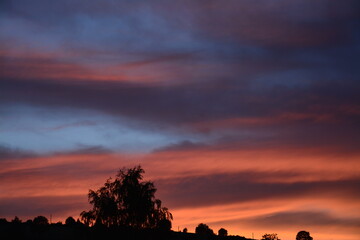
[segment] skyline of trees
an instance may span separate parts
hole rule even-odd
[[[71,216],[66,218],[64,226],[81,227],[95,227],[99,226],[112,227],[129,227],[133,229],[155,229],[163,231],[171,231],[173,217],[168,208],[163,207],[160,199],[155,198],[156,189],[153,182],[149,181],[143,181],[143,174],[146,172],[139,165],[128,169],[124,168],[120,169],[114,179],[110,178],[106,180],[105,184],[97,190],[90,189],[88,195],[88,200],[92,207],[89,211],[82,211],[77,221]],[[206,223],[199,223],[195,229],[195,233],[205,239],[212,239],[216,236],[224,238],[228,237],[228,231],[223,228],[219,228],[217,236],[214,232]],[[18,225],[23,224],[34,226],[47,226],[52,225],[63,226],[62,222],[52,223],[44,216],[40,215],[31,220],[27,220],[24,224],[16,215],[10,223]],[[299,231],[296,236],[296,240],[313,240],[308,231]],[[266,234],[263,235],[261,240],[280,240],[276,233]],[[0,218],[0,225],[8,224],[9,222],[4,218]],[[184,228],[182,233],[187,234],[189,229]],[[245,239],[245,237],[236,236]]]
[[[32,220],[30,219],[23,221],[18,217],[16,216],[11,220],[9,221],[5,218],[0,218],[0,225],[12,224],[19,225],[23,224],[33,226],[38,226],[42,227],[51,226],[64,226],[73,227],[80,228],[78,227],[92,228],[97,226],[89,226],[78,218],[77,220],[71,216],[67,217],[64,224],[60,221],[54,223],[50,223],[48,219],[45,216],[39,215]],[[194,233],[188,232],[188,228],[184,228],[181,232],[180,230],[179,233],[190,234],[196,234],[201,236],[205,239],[211,239],[215,236],[224,238],[229,237],[239,237],[243,239],[251,239],[249,238],[241,237],[237,235],[228,235],[228,231],[223,228],[218,229],[218,234],[215,234],[213,230],[206,224],[200,223],[194,228]],[[302,230],[297,233],[295,240],[313,240],[309,232]],[[271,234],[265,233],[260,240],[281,240],[276,232]],[[162,228],[161,230],[170,231],[170,228]]]

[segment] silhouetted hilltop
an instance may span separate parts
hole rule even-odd
[[[156,240],[160,239],[173,240],[247,240],[246,238],[238,236],[229,236],[205,235],[193,233],[189,233],[169,231],[165,231],[157,229],[136,229],[128,227],[110,227],[100,226],[88,227],[81,223],[77,222],[70,224],[64,224],[60,223],[52,224],[39,224],[29,221],[24,223],[18,222],[14,222],[0,221],[0,239],[15,239],[38,240],[84,240],[116,239],[133,240]]]

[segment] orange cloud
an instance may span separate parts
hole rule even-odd
[[[79,64],[76,56],[71,55],[71,53],[47,53],[35,52],[25,49],[21,51],[0,51],[0,55],[3,59],[0,63],[3,77],[21,79],[66,80],[106,81],[150,82],[156,81],[156,78],[147,72],[142,74],[129,71],[132,67],[126,65],[126,63],[118,66],[114,68],[112,63],[101,63],[97,62],[97,64],[83,62],[82,64]]]

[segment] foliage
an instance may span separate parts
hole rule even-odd
[[[296,237],[296,240],[313,240],[313,238],[311,237],[309,232],[305,231],[302,231],[298,232],[298,233]]]
[[[38,216],[34,218],[33,223],[33,224],[38,225],[48,225],[49,223],[48,219],[46,217],[42,216]]]
[[[218,231],[218,236],[224,237],[228,235],[228,231],[226,229],[222,228],[221,227]]]
[[[172,215],[166,207],[162,207],[160,200],[155,198],[156,189],[152,181],[142,181],[144,171],[141,166],[137,166],[129,169],[121,168],[113,181],[110,177],[104,185],[104,186],[95,191],[93,190],[89,190],[88,198],[93,207],[90,211],[83,211],[80,215],[82,221],[88,226],[93,225],[95,222],[107,226],[128,226],[136,228],[153,228],[164,227],[165,221],[166,220],[170,222],[170,229],[171,225]],[[168,228],[169,223],[166,223]]]
[[[273,234],[265,234],[263,235],[261,240],[280,240],[278,237],[276,233],[271,233]]]
[[[93,226],[94,223],[96,218],[94,212],[90,210],[91,211],[84,211],[80,213],[80,218],[83,223],[87,226]]]

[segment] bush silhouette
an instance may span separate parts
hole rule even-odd
[[[87,226],[96,224],[98,226],[103,225],[108,227],[113,226],[127,226],[137,228],[156,228],[163,224],[165,220],[169,221],[171,226],[172,215],[165,206],[163,208],[160,200],[155,198],[156,189],[152,181],[142,181],[144,171],[141,166],[137,166],[129,169],[121,168],[113,181],[110,177],[105,183],[104,186],[95,191],[93,190],[89,190],[88,198],[89,202],[93,207],[90,211],[83,211],[80,215],[81,219]],[[167,222],[167,227],[170,225]]]
[[[33,220],[29,219],[24,223],[29,224],[33,224]]]
[[[13,220],[10,222],[18,224],[22,222],[16,215]]]
[[[218,236],[222,237],[226,237],[228,235],[228,231],[226,229],[222,228],[221,227],[218,231]]]
[[[298,233],[296,237],[296,240],[313,240],[313,238],[311,237],[309,232],[305,231],[302,231],[298,232]]]
[[[214,235],[214,234],[213,230],[209,228],[209,226],[203,223],[201,223],[196,227],[195,232],[195,233],[203,235]]]
[[[69,216],[65,221],[65,224],[71,226],[75,225],[76,223],[75,219],[73,217]]]
[[[271,233],[273,234],[265,234],[263,235],[261,240],[280,240],[278,237],[276,233]]]
[[[0,218],[0,224],[7,224],[8,222],[6,218]]]
[[[33,223],[33,224],[41,226],[44,226],[49,224],[49,222],[47,218],[43,216],[38,216],[34,218]]]
[[[170,231],[172,226],[171,220],[170,222],[168,219],[163,219],[159,221],[158,220],[157,228],[162,231]]]

